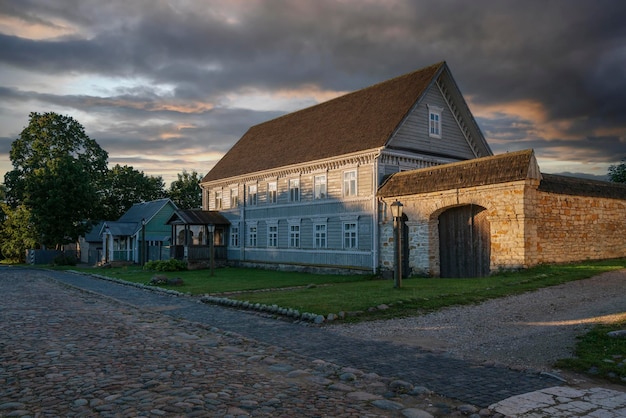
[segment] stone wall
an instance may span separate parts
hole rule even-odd
[[[380,227],[380,269],[393,271],[394,263],[393,223],[388,208],[397,198],[403,205],[404,212],[408,218],[406,225],[409,230],[409,264],[414,274],[440,275],[438,218],[440,214],[452,207],[472,204],[486,208],[491,230],[490,270],[527,268],[542,263],[559,263],[587,260],[626,257],[626,200],[561,194],[539,191],[539,179],[528,178],[526,180],[383,199]]]
[[[529,264],[572,262],[589,259],[606,259],[626,256],[626,200],[550,193],[535,190],[530,197],[532,202],[529,206],[536,228],[536,235],[529,249]]]
[[[415,274],[439,275],[439,241],[438,216],[449,208],[472,204],[486,208],[491,226],[491,270],[527,267],[526,255],[527,247],[525,240],[525,192],[530,180],[505,183],[399,197],[408,220],[405,225],[409,228],[409,264]],[[381,269],[393,269],[393,223],[387,210],[380,225],[381,246],[380,251]],[[396,198],[383,200],[389,206]]]

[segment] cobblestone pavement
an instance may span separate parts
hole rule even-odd
[[[1,303],[0,309],[0,416],[177,416],[400,416],[413,417],[468,415],[492,404],[504,409],[508,404],[498,403],[506,399],[552,388],[562,382],[550,376],[474,364],[445,356],[382,342],[369,343],[331,335],[323,329],[294,324],[234,310],[202,304],[195,299],[161,294],[76,274],[22,269],[0,268]],[[482,415],[494,415],[493,410],[482,409]],[[57,281],[89,291],[61,286]]]
[[[160,306],[152,311],[140,310],[114,300],[68,287],[46,278],[44,274],[25,271],[9,274],[0,268],[0,285],[2,302],[0,306],[0,416],[85,416],[121,417],[142,416],[239,417],[247,416],[300,417],[368,417],[391,416],[444,416],[454,412],[458,403],[417,390],[410,395],[412,388],[376,375],[298,356],[276,345],[271,345],[161,314],[168,307]]]

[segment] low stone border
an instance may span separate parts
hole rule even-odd
[[[294,309],[281,307],[277,305],[268,305],[238,300],[220,296],[208,295],[200,296],[199,300],[204,303],[249,310],[282,317],[317,325],[343,319],[349,316],[354,316],[359,315],[362,311],[352,312],[347,312],[341,311],[337,313],[330,313],[325,316],[320,314],[305,312],[300,312]],[[165,289],[155,285],[137,283],[98,274],[81,272],[73,270],[66,270],[70,273],[88,275],[96,278],[113,282],[124,285],[130,286],[180,297],[192,297],[191,293],[185,293],[171,289]],[[389,309],[390,306],[382,304],[376,307],[369,308],[368,311],[383,310]],[[231,292],[230,294],[245,293],[243,292]]]

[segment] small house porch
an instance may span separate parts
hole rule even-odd
[[[194,262],[211,260],[211,251],[213,251],[213,260],[222,261],[227,261],[226,233],[230,224],[228,220],[217,211],[194,210],[177,210],[166,223],[172,226],[172,244],[170,248],[170,258]]]

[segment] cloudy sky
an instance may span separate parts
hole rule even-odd
[[[169,0],[0,0],[0,177],[11,168],[8,154],[11,144],[28,123],[28,113],[53,111],[74,117],[109,154],[109,164],[129,165],[150,175],[161,175],[168,185],[184,169],[205,174],[250,126],[443,60],[447,62],[476,119],[495,153],[534,148],[543,172],[606,175],[607,168],[626,157],[626,3],[621,0],[385,0]]]

